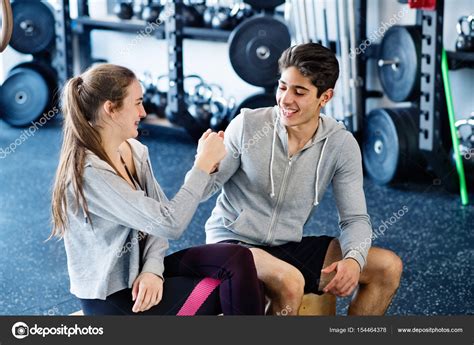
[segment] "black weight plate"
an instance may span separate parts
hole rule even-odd
[[[256,109],[258,108],[269,107],[276,105],[276,97],[274,94],[266,93],[259,93],[250,96],[243,100],[236,108],[233,112],[230,120],[239,114],[243,108]]]
[[[420,29],[418,26],[393,26],[387,31],[382,40],[380,47],[380,54],[379,59],[387,61],[398,61],[395,67],[389,64],[383,66],[379,66],[379,77],[383,88],[386,94],[392,101],[399,102],[416,100],[419,95],[420,73],[421,40]]]
[[[12,35],[10,43],[11,47],[20,52],[26,54],[35,54],[43,51],[49,47],[55,38],[55,20],[52,11],[47,4],[39,1],[16,1],[11,4],[14,22]]]
[[[363,153],[365,169],[370,178],[379,184],[386,184],[392,181],[395,177],[399,163],[399,140],[396,126],[389,112],[385,109],[375,109],[369,113],[365,119],[362,149]]]
[[[9,74],[19,68],[25,68],[32,69],[36,71],[42,75],[45,79],[48,85],[48,89],[50,90],[51,94],[55,95],[55,91],[57,91],[57,73],[53,67],[43,62],[37,61],[33,61],[29,62],[25,62],[17,65],[11,70]]]
[[[2,111],[3,119],[8,123],[14,126],[26,126],[41,116],[51,102],[51,90],[47,80],[43,75],[34,69],[26,67],[20,67],[13,70],[0,88],[0,108]]]
[[[399,108],[389,109],[385,108],[372,110],[365,119],[364,128],[362,149],[364,160],[364,166],[367,173],[372,180],[379,184],[387,184],[402,176],[410,176],[414,173],[425,170],[425,161],[418,148],[418,125],[419,111],[415,108]]]
[[[252,6],[252,8],[257,9],[273,9],[278,6],[282,5],[285,1],[286,0],[244,0],[244,2]]]
[[[229,53],[230,61],[236,73],[245,81],[256,86],[267,87],[275,85],[278,79],[278,60],[284,50],[290,46],[291,42],[290,34],[287,26],[283,21],[267,15],[256,16],[246,20],[236,27],[229,38]]]

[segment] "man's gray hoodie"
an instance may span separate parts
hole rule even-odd
[[[357,261],[362,269],[366,263],[367,254],[371,243],[372,227],[367,213],[363,185],[363,176],[360,149],[353,135],[341,124],[329,117],[321,115],[318,128],[315,135],[302,150],[289,159],[287,130],[279,122],[279,107],[252,110],[246,109],[230,123],[225,133],[225,142],[229,153],[221,163],[218,172],[212,175],[205,192],[205,199],[223,188],[212,214],[206,224],[206,243],[213,243],[225,240],[236,240],[256,245],[276,246],[289,242],[299,242],[302,238],[304,225],[321,200],[328,186],[332,184],[335,199],[339,215],[340,241],[344,258],[351,257]]]

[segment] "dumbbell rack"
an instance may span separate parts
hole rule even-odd
[[[227,42],[231,31],[206,28],[184,27],[181,16],[167,16],[167,24],[154,29],[153,36],[158,39],[167,39],[169,47],[169,64],[170,88],[168,94],[168,118],[171,122],[184,128],[197,140],[196,133],[201,133],[202,129],[197,127],[196,121],[187,111],[183,96],[183,83],[184,79],[182,62],[183,46],[183,39],[195,39],[222,42]],[[78,18],[70,20],[73,35],[77,38],[79,49],[77,53],[79,69],[81,73],[95,62],[92,57],[91,40],[91,31],[96,30],[116,31],[134,34],[138,34],[147,28],[147,22],[140,20],[120,20],[114,17],[95,19],[90,17],[88,0],[78,0]],[[182,13],[183,1],[174,1],[168,5],[174,8],[175,13]]]
[[[169,89],[167,96],[167,118],[173,123],[181,126],[186,129],[193,139],[197,141],[201,133],[205,130],[188,111],[184,95],[183,51],[184,25],[182,18],[182,10],[183,4],[182,0],[176,0],[168,5],[168,9],[176,15],[168,16],[165,27],[165,34],[168,44]]]
[[[92,64],[94,60],[91,55],[91,32],[94,30],[115,31],[133,34],[138,34],[147,27],[147,22],[140,20],[120,20],[114,17],[100,18],[96,19],[90,17],[88,0],[78,0],[78,17],[71,20],[72,33],[78,40],[78,44],[80,48],[78,58],[78,62],[80,67],[80,71],[83,71]],[[183,38],[204,40],[222,42],[226,42],[230,34],[230,31],[212,29],[206,28],[183,27]],[[165,29],[162,26],[153,31],[153,37],[160,39],[166,39]]]

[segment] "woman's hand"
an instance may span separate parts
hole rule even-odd
[[[224,134],[223,130],[218,133],[213,132],[209,129],[203,134],[198,143],[197,153],[195,163],[196,166],[202,170],[208,173],[214,172],[217,168],[220,161],[224,158],[227,153],[223,142]]]
[[[144,272],[139,274],[139,275],[135,280],[132,287],[132,300],[135,301],[133,306],[132,311],[136,313],[145,311],[156,305],[161,301],[163,292],[163,279],[155,274],[148,272]]]

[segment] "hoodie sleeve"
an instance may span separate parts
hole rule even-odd
[[[210,175],[211,176],[203,194],[202,201],[206,201],[216,193],[221,190],[222,186],[231,178],[240,166],[241,146],[243,131],[243,127],[244,115],[241,113],[231,121],[225,132],[224,141],[227,150],[227,154],[224,159],[220,162],[218,171]],[[190,171],[186,176],[185,181],[187,181],[190,175]]]
[[[90,212],[102,218],[130,228],[137,229],[152,235],[169,239],[176,239],[180,237],[190,222],[198,206],[210,177],[207,173],[195,167],[191,169],[187,180],[172,200],[165,199],[158,201],[145,195],[143,191],[134,190],[120,177],[112,171],[89,166],[84,169],[84,193]]]
[[[372,229],[369,215],[367,214],[366,203],[363,187],[363,174],[360,148],[357,142],[351,133],[347,132],[337,163],[335,175],[332,182],[334,194],[339,215],[339,225],[341,230],[341,234],[339,238],[344,259],[350,257],[355,259],[359,264],[362,271],[366,263],[368,251],[371,245]]]
[[[149,235],[146,240],[144,249],[143,258],[143,267],[141,272],[148,272],[153,273],[159,276],[163,279],[164,265],[164,259],[166,252],[168,248],[168,240],[164,239],[165,238]]]

